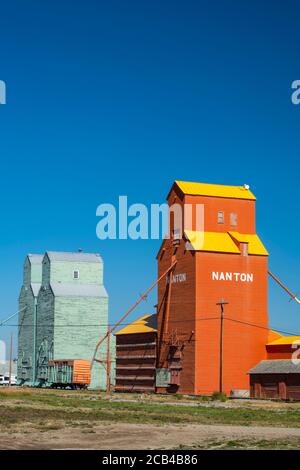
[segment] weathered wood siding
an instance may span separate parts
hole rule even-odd
[[[45,256],[43,262],[43,283],[55,282],[81,284],[103,284],[103,263],[102,263],[59,261],[50,261],[48,256]],[[73,274],[77,269],[79,272],[79,279],[74,279]]]
[[[54,328],[54,317],[55,313],[54,309],[55,299],[49,284],[48,286],[42,285],[38,296],[37,311],[37,381],[47,381],[48,365],[48,361],[53,358]]]
[[[107,332],[108,316],[108,299],[104,298],[74,297],[59,297],[55,299],[54,336],[54,359],[82,359],[91,360],[93,356],[96,344],[103,335]],[[91,378],[91,388],[99,388],[104,389],[106,385],[106,374],[105,369],[102,364],[94,363]],[[102,359],[106,359],[107,343],[105,342],[100,346],[97,358]]]
[[[253,398],[274,399],[278,399],[294,401],[300,401],[300,374],[275,374],[250,374],[250,396]]]
[[[38,337],[39,347],[43,356],[56,360],[65,360],[80,359],[91,360],[97,343],[107,331],[108,325],[108,297],[96,297],[85,295],[63,295],[56,296],[50,286],[58,283],[62,286],[71,284],[75,286],[94,285],[100,288],[103,284],[103,262],[77,262],[50,260],[46,254],[43,261],[42,288],[38,303],[39,333]],[[106,370],[103,364],[95,362],[92,369],[90,388],[106,389]],[[115,339],[111,336],[112,382],[114,384],[115,354]],[[103,342],[98,352],[97,359],[106,361],[107,355],[107,342]],[[45,375],[42,357],[40,357],[39,376],[42,380]],[[79,271],[79,279],[74,279],[74,271]]]
[[[41,282],[42,274],[42,262],[36,259],[32,263],[30,260],[30,255],[25,258],[23,273],[23,284],[20,292],[19,299],[18,333],[18,367],[17,374],[19,383],[23,383],[32,384],[34,379],[34,359],[35,323],[35,312],[37,300],[37,292]],[[35,285],[34,291],[31,286]]]
[[[23,286],[19,298],[19,309],[20,311],[18,321],[18,369],[17,376],[19,381],[26,382],[31,382],[33,378],[32,374],[33,356],[33,327],[35,303],[35,298],[30,287],[26,286]]]
[[[155,386],[156,349],[156,342],[157,332],[151,333],[127,334],[121,334],[116,336],[116,380],[115,391],[126,392],[140,391],[145,392],[155,392]]]

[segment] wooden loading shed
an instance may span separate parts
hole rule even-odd
[[[262,398],[290,400],[300,400],[300,359],[296,362],[289,359],[264,360],[249,371],[250,377],[250,394],[252,398]]]
[[[122,392],[155,392],[155,382],[157,335],[157,318],[156,314],[149,314],[143,316],[116,333],[116,378],[115,391]]]

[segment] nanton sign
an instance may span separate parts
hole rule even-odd
[[[253,273],[249,273],[231,272],[217,272],[213,271],[212,274],[212,280],[217,281],[232,281],[237,282],[239,281],[244,282],[248,282],[252,283],[254,279],[254,277]]]
[[[254,280],[254,274],[252,273],[229,272],[221,272],[213,271],[212,274],[212,280],[214,281],[218,281],[245,282],[252,283]],[[172,274],[171,279],[172,277],[172,284],[175,283],[179,283],[187,281],[187,277],[186,273],[180,273],[178,274]],[[166,279],[166,282],[169,283],[169,275]]]
[[[177,274],[172,274],[171,278],[172,280],[172,284],[177,283],[185,282],[187,277],[186,273],[179,273]],[[168,275],[166,279],[167,285],[169,282],[169,276]]]

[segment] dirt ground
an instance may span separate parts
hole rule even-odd
[[[46,432],[40,432],[29,429],[18,432],[10,433],[0,432],[0,449],[79,449],[126,450],[137,449],[148,450],[153,449],[216,448],[236,442],[236,447],[257,447],[259,442],[271,441],[270,447],[272,448],[272,441],[279,442],[288,441],[290,448],[300,448],[300,429],[288,428],[287,429],[238,426],[210,425],[193,425],[175,426],[165,425],[161,426],[126,424],[106,424],[93,426],[93,429],[85,428],[80,429],[68,428],[57,430],[50,430]]]
[[[300,404],[243,400],[222,402],[200,402],[188,397],[179,399],[159,396],[123,395],[99,396],[99,394],[66,391],[26,390],[15,389],[10,391],[0,391],[0,449],[42,449],[61,449],[144,450],[157,449],[161,450],[188,449],[300,449]],[[269,421],[264,421],[261,412],[267,413],[266,417]],[[177,416],[182,418],[180,422],[175,422]]]

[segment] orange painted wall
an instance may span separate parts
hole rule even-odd
[[[184,199],[184,204],[204,204],[204,231],[226,232],[229,231],[238,231],[241,233],[255,234],[255,201],[224,198],[200,196],[192,196],[186,195]],[[230,213],[233,212],[237,214],[237,226],[230,226]],[[218,211],[224,211],[224,224],[218,224],[217,217]]]
[[[171,240],[165,240],[158,256],[158,273],[159,277],[171,264],[172,256],[176,255],[177,263],[174,274],[186,273],[186,282],[172,284],[169,323],[169,332],[176,330],[177,334],[184,342],[179,393],[209,394],[219,389],[220,306],[215,304],[223,297],[230,303],[225,308],[223,343],[223,390],[229,394],[232,389],[249,389],[248,370],[262,360],[267,358],[266,345],[269,333],[267,295],[268,259],[264,256],[203,252],[190,252],[185,250],[185,243],[183,239],[176,248]],[[232,230],[250,234],[255,232],[255,201],[213,197],[183,195],[175,186],[169,194],[169,204],[205,204],[204,231],[215,231],[226,232]],[[159,367],[168,367],[168,353],[167,338],[162,335],[162,320],[166,307],[164,296],[166,292],[166,283],[165,279],[158,284],[158,343],[162,345]],[[212,281],[212,271],[250,273],[254,276],[252,283],[237,281]],[[230,212],[238,213],[238,227],[230,227]],[[218,210],[224,211],[225,224],[218,224]]]
[[[220,307],[216,303],[223,297],[228,303],[224,308],[223,349],[223,389],[227,394],[233,389],[249,389],[249,377],[247,373],[249,369],[266,357],[265,346],[268,336],[267,283],[267,258],[260,256],[248,256],[197,252],[196,259],[196,393],[210,393],[219,389]],[[253,273],[253,282],[212,280],[212,271],[221,272]]]
[[[237,231],[244,233],[253,234],[256,232],[255,213],[255,201],[251,200],[247,200],[215,197],[185,195],[181,194],[178,188],[173,188],[169,195],[168,201],[169,205],[176,204],[183,206],[186,204],[194,205],[199,204],[204,204],[204,231],[220,232]],[[237,226],[230,225],[230,213],[233,212],[237,214]],[[224,211],[224,224],[218,224],[218,211]],[[186,224],[184,228],[195,230],[196,228],[195,223],[190,227]],[[171,229],[173,228],[171,223]]]

